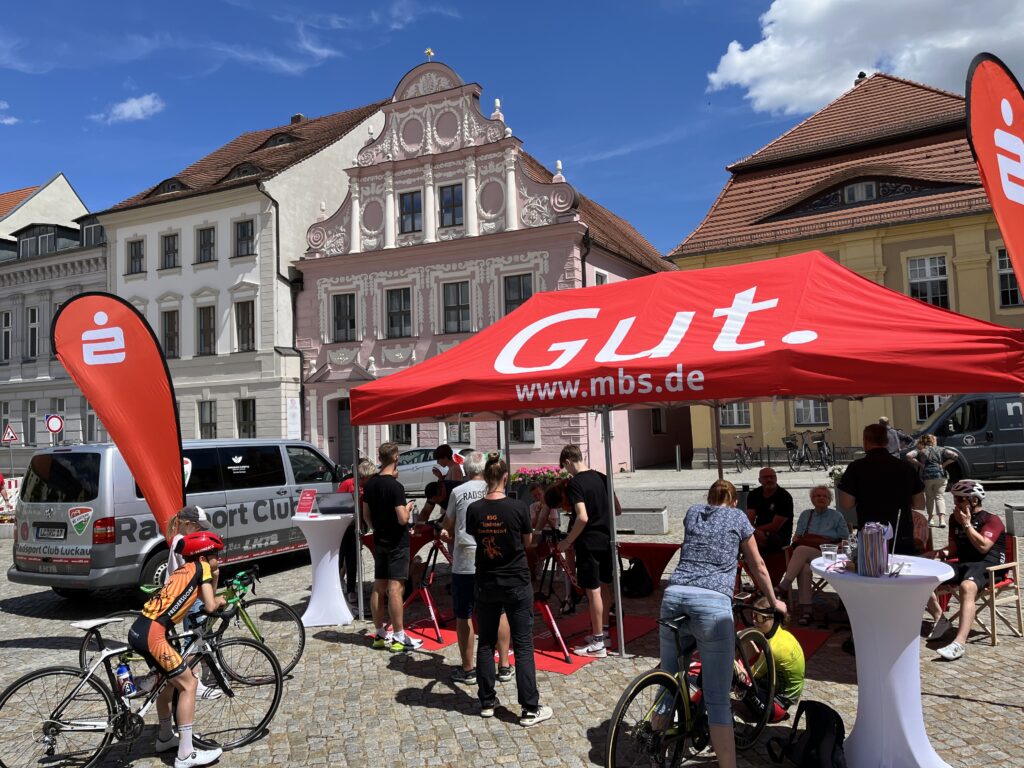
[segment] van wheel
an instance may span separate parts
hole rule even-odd
[[[149,557],[142,569],[139,582],[139,587],[155,587],[159,588],[163,586],[164,573],[167,565],[167,550],[165,549],[156,552]]]
[[[55,586],[51,588],[54,593],[64,599],[70,600],[87,599],[91,597],[93,591],[86,589],[82,589],[58,587]]]

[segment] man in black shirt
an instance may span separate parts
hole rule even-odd
[[[881,424],[870,424],[863,429],[863,443],[866,455],[848,465],[839,483],[839,504],[846,509],[856,508],[858,529],[868,522],[889,523],[895,531],[895,552],[903,554],[916,554],[913,536],[913,509],[924,510],[924,485],[915,466],[909,462],[895,457],[889,454],[887,428]]]
[[[606,657],[606,636],[612,599],[611,587],[615,557],[611,547],[610,530],[611,521],[607,490],[607,479],[605,475],[590,468],[584,463],[580,446],[569,444],[561,452],[559,465],[572,476],[566,487],[566,495],[576,518],[566,538],[558,544],[559,551],[566,552],[571,545],[575,550],[577,584],[587,592],[593,634],[585,638],[584,644],[573,649],[578,656]],[[621,514],[621,506],[615,498],[615,515]]]
[[[759,473],[760,487],[749,492],[747,499],[747,515],[755,528],[754,537],[759,550],[762,554],[783,549],[791,544],[794,510],[794,505],[792,497],[789,492],[779,486],[775,470],[769,467],[763,467]]]
[[[409,521],[414,505],[407,502],[404,488],[397,479],[399,446],[388,441],[379,447],[378,454],[381,470],[366,482],[362,497],[363,519],[374,534],[374,583],[371,598],[371,610],[376,630],[372,647],[397,652],[416,649],[422,645],[422,640],[409,638],[404,631],[403,600],[403,586],[409,575],[410,549]],[[393,633],[386,630],[388,615],[393,627]]]

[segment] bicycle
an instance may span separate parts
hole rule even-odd
[[[787,460],[791,471],[798,471],[805,462],[810,469],[815,465],[815,460],[812,456],[810,446],[807,437],[811,433],[808,429],[799,434],[794,433],[783,439],[787,450]],[[797,442],[799,436],[800,442]]]
[[[739,435],[736,439],[740,441],[736,443],[734,451],[734,457],[737,469],[737,472],[741,472],[745,469],[753,468],[755,461],[755,455],[747,444],[747,440],[753,438],[752,434],[750,435]]]
[[[556,529],[541,530],[541,541],[549,546],[549,553],[544,561],[538,586],[534,594],[534,611],[539,613],[547,625],[567,664],[572,660],[551,608],[551,598],[556,597],[560,618],[575,612],[577,606],[585,593],[576,580],[574,569],[570,568],[564,554],[558,548],[558,543],[568,537],[566,533]],[[557,570],[561,572],[564,596],[559,596],[555,588]]]
[[[266,597],[246,599],[248,592],[256,593],[255,585],[259,580],[258,566],[254,565],[234,575],[220,594],[233,604],[237,604],[238,609],[233,621],[222,620],[215,633],[217,637],[250,637],[267,646],[277,658],[285,675],[294,669],[304,652],[305,640],[305,628],[298,614],[282,600]],[[87,631],[79,652],[79,664],[82,669],[89,669],[96,653],[104,649],[98,632]],[[135,619],[142,615],[140,611],[129,610],[111,613],[105,618],[122,618],[123,635],[116,639],[127,647],[127,633]],[[141,657],[129,650],[130,661],[141,662]],[[159,590],[154,587],[142,587],[148,594]]]
[[[679,631],[689,616],[682,614],[674,617],[658,619],[658,623],[673,632],[681,671],[674,675],[658,668],[642,674],[629,683],[618,701],[612,714],[605,759],[606,768],[646,765],[668,768],[680,765],[683,760],[697,755],[710,744],[710,732],[702,692],[702,674],[700,662],[695,660],[696,642],[692,640],[684,646]],[[734,612],[746,610],[773,616],[773,627],[766,635],[756,629],[742,629],[736,632],[734,669],[731,696],[737,750],[746,750],[755,743],[770,719],[775,689],[775,665],[769,642],[780,624],[782,613],[769,609],[758,609],[737,600],[733,607]]]
[[[818,455],[818,460],[822,469],[827,471],[829,468],[835,465],[834,454],[830,445],[827,440],[827,434],[832,430],[829,428],[825,428],[820,432],[813,436],[812,440],[817,449]]]
[[[89,767],[97,763],[113,747],[113,741],[132,743],[142,736],[146,716],[169,681],[162,673],[151,669],[153,688],[125,694],[116,676],[114,659],[127,664],[128,648],[118,646],[104,649],[86,670],[68,666],[47,667],[26,674],[7,687],[0,696],[0,764],[6,768],[37,765]],[[263,734],[276,713],[283,690],[283,678],[277,659],[264,645],[248,638],[223,639],[199,625],[196,629],[167,637],[177,643],[190,639],[183,654],[189,669],[181,674],[191,674],[200,663],[208,685],[220,689],[222,696],[197,700],[193,740],[199,747],[231,749],[248,744]],[[102,643],[101,629],[122,619],[108,618],[71,623],[76,628],[95,633]],[[215,618],[230,618],[238,609],[236,604],[227,610],[209,615]],[[105,680],[97,673],[104,667]]]

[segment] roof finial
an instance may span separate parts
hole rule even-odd
[[[435,54],[432,48],[427,47],[424,52],[427,57],[427,61],[430,62]]]
[[[555,182],[565,182],[565,178],[562,172],[562,160],[556,160],[556,172],[554,175],[552,180]]]
[[[501,101],[499,98],[495,98],[494,103],[494,110],[491,115],[489,119],[496,120],[504,120],[503,114],[501,110]]]

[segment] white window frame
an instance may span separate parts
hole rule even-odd
[[[795,426],[818,426],[831,424],[828,400],[809,399],[794,399],[793,404],[793,418]]]
[[[12,326],[13,318],[13,312],[10,310],[0,311],[0,363],[5,363],[10,362],[13,352],[13,330]]]
[[[0,401],[0,436],[4,431],[5,433],[10,423],[10,401]]]
[[[455,228],[464,226],[466,205],[465,186],[462,181],[452,181],[436,185],[436,191],[438,211],[437,225],[438,229],[447,228]],[[459,188],[462,201],[457,208],[453,204],[452,211],[453,223],[444,225],[443,189]],[[462,212],[461,221],[454,221],[455,217],[455,211],[460,207]]]
[[[127,241],[125,245],[126,260],[125,263],[125,275],[135,275],[146,273],[145,255],[145,238],[134,238]],[[139,250],[140,269],[134,271],[132,261],[133,257],[132,252],[132,247],[138,244]]]
[[[19,243],[19,258],[29,258],[38,254],[38,246],[37,239],[33,237],[27,237],[21,239]]]
[[[216,263],[218,260],[218,245],[217,228],[215,224],[209,223],[205,223],[195,227],[194,249],[195,248],[193,265],[208,264]],[[203,246],[201,241],[202,233],[209,230],[213,232],[213,239],[211,245],[212,253],[212,257],[208,259],[201,259]]]
[[[388,441],[394,442],[400,446],[412,447],[415,445],[416,435],[415,425],[408,423],[396,423],[387,425]],[[403,429],[407,428],[409,433],[409,438],[407,442],[403,440],[399,441],[395,436],[396,429]]]
[[[161,346],[165,355],[169,359],[180,359],[182,351],[181,344],[182,335],[181,331],[182,325],[181,306],[175,306],[173,307],[159,309],[160,337]],[[166,331],[165,316],[173,311],[177,316],[175,332],[175,344],[174,355],[168,352],[166,343],[167,337]]]
[[[594,283],[597,286],[606,285],[608,282],[609,273],[599,270],[595,270],[595,274]]]
[[[415,294],[414,285],[398,285],[383,288],[383,298],[382,307],[383,313],[382,332],[383,338],[393,341],[396,340],[413,338],[417,337],[416,318]],[[409,319],[410,333],[402,336],[389,336],[390,325],[389,294],[394,291],[409,291]]]
[[[501,282],[502,302],[501,307],[503,317],[513,311],[531,298],[536,294],[536,275],[532,272],[516,272],[514,273],[501,275]],[[525,299],[519,299],[519,304],[512,310],[508,310],[508,298],[506,292],[506,279],[513,278],[521,278],[528,277],[530,281],[530,296]]]
[[[950,395],[919,395],[915,397],[915,415],[917,423],[922,423],[926,421],[949,399]]]
[[[441,328],[443,334],[457,334],[470,333],[474,331],[472,290],[473,286],[471,280],[461,280],[449,281],[441,284]],[[466,328],[460,327],[450,331],[447,320],[447,314],[449,307],[446,301],[446,294],[448,286],[465,286],[466,294],[466,305],[459,304],[455,306],[460,312],[464,305],[467,313]],[[462,326],[461,316],[457,325]]]
[[[82,246],[87,247],[93,247],[101,244],[105,239],[105,235],[101,238],[97,238],[97,230],[103,233],[103,227],[99,224],[90,224],[82,227],[82,233],[81,238]]]
[[[445,442],[456,445],[472,445],[473,437],[471,422],[445,422]],[[461,439],[463,436],[467,436],[465,440]]]
[[[1006,247],[1001,245],[996,248],[996,290],[998,298],[998,305],[1000,309],[1018,309],[1024,306],[1024,294],[1016,275]],[[1007,291],[1016,291],[1018,301],[1014,303],[1003,303],[1003,282],[1005,277],[1007,281]]]
[[[720,425],[724,428],[750,428],[752,425],[752,411],[750,402],[735,402],[720,406]]]
[[[906,268],[908,295],[935,306],[943,306],[932,301],[933,297],[931,286],[940,282],[944,284],[946,299],[946,308],[953,309],[954,307],[949,275],[949,260],[946,254],[937,254],[933,253],[926,255],[911,255],[907,257]],[[928,300],[913,296],[913,289],[915,285],[928,285]],[[918,271],[918,276],[914,275],[914,271]],[[941,274],[938,273],[941,266]]]
[[[426,225],[425,213],[426,195],[423,187],[413,187],[395,192],[395,204],[397,219],[395,223],[395,231],[398,236],[411,236],[424,234]],[[403,213],[402,210],[402,197],[405,195],[420,193],[420,228],[407,231],[403,231],[402,226]]]
[[[351,343],[359,340],[359,331],[360,325],[358,293],[353,291],[337,291],[328,294],[328,310],[329,314],[328,335],[327,343]],[[345,296],[351,297],[352,305],[352,338],[348,340],[339,340],[335,338],[336,322],[335,312],[336,308],[335,298]]]
[[[30,306],[25,308],[26,316],[26,353],[25,357],[28,359],[34,359],[38,357],[39,345],[39,306]]]
[[[258,240],[257,235],[256,218],[249,216],[232,221],[232,256],[235,258],[247,258],[257,256],[257,244]],[[238,230],[239,226],[247,223],[251,226],[251,237],[249,243],[249,251],[246,253],[240,253],[238,249],[240,241],[238,235]]]
[[[55,235],[53,232],[44,234],[38,236],[38,254],[47,254],[55,252],[56,248],[55,241]]]
[[[539,431],[539,419],[532,418],[526,419],[513,419],[509,421],[509,430],[510,428],[509,440],[510,444],[521,445],[537,445]],[[532,432],[532,437],[526,437],[525,432],[522,437],[516,438],[516,423],[524,423],[523,429],[526,430],[525,423],[527,421],[532,422],[531,430]]]
[[[239,398],[235,400],[235,421],[236,437],[240,439],[255,439],[257,436],[257,423],[258,425],[256,406],[256,398],[252,397],[246,397],[244,398]],[[241,406],[243,402],[252,403],[252,434],[243,436],[242,431]]]
[[[236,352],[255,352],[258,348],[257,332],[258,328],[258,311],[255,297],[247,296],[248,297],[237,298],[233,301],[232,314],[232,330],[234,337],[234,342],[233,347]],[[241,305],[247,303],[252,305],[252,338],[251,347],[247,349],[242,349],[241,342],[241,337],[239,325],[239,310]]]
[[[874,181],[862,181],[845,185],[843,189],[843,200],[844,204],[850,204],[874,201],[878,199],[878,184]]]

